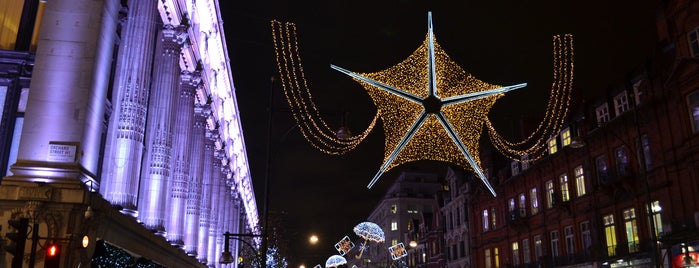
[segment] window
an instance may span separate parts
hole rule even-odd
[[[694,133],[699,133],[699,91],[696,91],[688,95],[688,106],[690,110],[690,117],[693,127]],[[696,34],[696,29],[695,32]]]
[[[395,204],[391,206],[391,212],[392,214],[396,214],[397,212],[397,204],[396,206]]]
[[[492,266],[491,258],[491,254],[490,249],[485,249],[484,256],[485,264],[485,268],[491,268]]]
[[[699,57],[699,27],[698,27],[688,33],[688,39],[690,50],[691,56],[694,57]]]
[[[532,215],[538,213],[538,208],[539,206],[538,201],[537,192],[536,188],[532,188],[530,191],[531,209],[531,213]]]
[[[492,208],[491,209],[491,214],[490,212],[491,221],[491,225],[492,229],[496,229],[496,222],[497,224],[496,217],[496,212],[494,207]]]
[[[559,256],[559,232],[556,230],[550,232],[550,236],[551,240],[550,239],[551,245],[551,253],[554,258]]]
[[[499,268],[500,267],[499,264],[499,250],[498,248],[494,248],[493,253],[494,251],[494,266],[495,268]]]
[[[396,221],[392,221],[391,224],[391,230],[393,231],[397,230],[397,223]]]
[[[617,172],[619,176],[625,176],[629,175],[629,162],[626,148],[623,144],[622,146],[616,148],[615,151],[615,157],[617,168]]]
[[[590,256],[592,247],[592,241],[589,221],[585,221],[580,223],[581,236],[582,242],[582,248],[585,253],[585,256]]]
[[[547,208],[552,208],[554,204],[554,199],[555,195],[554,185],[552,180],[549,180],[545,182],[546,188],[546,196]]]
[[[523,262],[524,264],[528,264],[531,263],[531,259],[529,243],[529,239],[523,239],[522,242],[522,246]]]
[[[392,239],[391,241],[391,245],[394,246],[398,244],[398,243],[397,239]]]
[[[652,160],[651,156],[650,143],[647,134],[642,134],[641,139],[641,150],[642,150],[645,163],[646,170],[652,166]]]
[[[459,257],[461,258],[466,257],[466,250],[465,243],[464,241],[460,241],[459,244]]]
[[[624,210],[623,213],[625,228],[626,237],[629,253],[635,253],[639,251],[639,242],[640,240],[638,236],[636,217],[634,208],[629,208],[631,209]]]
[[[596,108],[596,113],[597,123],[605,123],[609,121],[610,119],[608,107],[608,105],[609,104],[605,103]]]
[[[536,235],[537,236],[534,236],[535,254],[535,256],[537,260],[543,256],[543,247],[541,237],[540,235]]]
[[[516,176],[516,175],[520,174],[519,163],[518,161],[512,161],[511,164],[511,170],[512,176]]]
[[[526,198],[524,193],[520,193],[522,194],[519,194],[519,212],[520,216],[525,217],[526,215]]]
[[[622,91],[613,98],[616,116],[618,116],[629,110],[629,104],[628,97],[626,91]]]
[[[603,217],[603,221],[607,248],[607,252],[608,256],[616,256],[616,249],[617,243],[615,227],[614,222],[614,216],[611,214]]]
[[[656,237],[663,233],[662,222],[661,214],[662,208],[659,203],[660,202],[656,200],[651,203],[651,213],[652,215],[655,232]]]
[[[519,246],[518,242],[513,242],[512,245],[512,250],[513,264],[516,266],[520,264],[519,251]]]
[[[482,213],[483,227],[483,231],[488,231],[489,229],[489,220],[488,209],[484,209]]]
[[[521,156],[521,162],[520,160],[521,167],[521,171],[524,171],[528,169],[530,164],[529,159],[529,155],[527,154],[525,154]]]
[[[510,213],[511,215],[514,212],[515,208],[515,202],[514,198],[510,198],[508,202],[508,210]]]
[[[566,253],[568,256],[572,256],[575,254],[574,243],[574,236],[573,227],[571,226],[566,226],[564,229],[565,237],[566,249]]]
[[[560,182],[561,195],[561,199],[564,203],[565,202],[570,200],[569,188],[568,183],[568,179],[567,174],[564,173],[559,176]]]
[[[574,169],[576,188],[576,193],[578,197],[582,196],[586,194],[586,188],[584,175],[584,171],[582,165],[580,165],[574,168]]]
[[[553,154],[557,152],[557,144],[556,137],[552,137],[547,141],[548,147],[548,152],[549,154]]]
[[[601,184],[605,184],[607,183],[609,179],[607,167],[607,162],[605,154],[597,157],[595,162],[597,171],[598,179]]]
[[[566,127],[566,128],[562,130],[560,135],[561,137],[561,142],[562,146],[566,146],[570,145],[571,141],[571,132],[569,127]]]
[[[633,83],[633,95],[635,102],[635,106],[639,106],[640,105],[643,98],[643,93],[642,86],[646,80],[644,78]]]

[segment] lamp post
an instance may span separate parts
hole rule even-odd
[[[229,240],[232,238],[242,242],[246,245],[251,248],[253,252],[256,252],[255,255],[259,262],[263,263],[266,262],[266,252],[259,252],[249,243],[239,237],[262,237],[265,235],[251,234],[235,234],[227,232],[224,235],[224,250],[220,256],[219,263],[224,264],[229,264],[234,262],[235,260],[229,246]]]

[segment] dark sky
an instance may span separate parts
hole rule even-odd
[[[353,151],[343,156],[330,156],[313,149],[300,134],[282,96],[281,85],[270,83],[270,76],[277,76],[270,25],[272,19],[297,23],[301,54],[310,89],[319,109],[327,113],[325,120],[332,125],[340,126],[342,112],[349,112],[349,126],[354,133],[362,132],[377,110],[363,88],[346,76],[330,69],[329,65],[334,64],[356,72],[375,72],[397,64],[411,54],[424,40],[427,30],[427,12],[432,11],[436,40],[455,62],[481,80],[496,84],[529,83],[528,87],[508,94],[495,105],[489,116],[503,134],[510,135],[511,121],[522,116],[537,118],[544,111],[552,78],[552,35],[572,33],[575,39],[575,102],[597,96],[609,86],[620,83],[627,72],[643,63],[653,50],[655,42],[655,1],[618,0],[567,1],[553,0],[527,1],[494,1],[354,0],[294,1],[272,0],[242,1],[220,0],[231,66],[258,205],[262,211],[267,158],[268,108],[270,89],[274,90],[271,161],[269,176],[269,209],[282,215],[284,234],[290,243],[289,267],[296,267],[303,262],[309,268],[336,253],[333,245],[346,234],[354,239],[352,227],[367,217],[398,173],[401,167],[385,173],[372,190],[365,187],[382,163],[384,134],[381,125],[377,125],[367,139]],[[320,235],[320,242],[311,248],[307,239],[312,232]]]

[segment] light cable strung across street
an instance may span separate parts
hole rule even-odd
[[[400,63],[385,70],[373,73],[356,73],[331,64],[331,68],[348,75],[363,86],[377,107],[377,116],[381,117],[386,134],[384,157],[384,162],[367,187],[372,187],[384,172],[402,164],[419,160],[432,160],[452,163],[475,172],[494,197],[495,192],[481,168],[478,147],[483,125],[487,126],[494,146],[507,157],[520,161],[522,156],[528,155],[531,162],[543,155],[546,139],[559,131],[568,111],[573,75],[572,35],[554,36],[554,80],[545,116],[535,131],[523,141],[514,143],[507,140],[497,133],[487,116],[495,101],[507,92],[525,87],[527,83],[505,86],[486,83],[476,78],[456,64],[436,42],[433,30],[431,12],[428,12],[428,31],[426,39],[409,57]],[[323,133],[317,123],[319,115],[312,101],[300,62],[295,25],[288,23],[283,25],[273,20],[272,25],[278,66],[288,102],[299,125],[305,126],[302,131],[311,144],[323,152],[329,153],[327,148],[343,153],[352,149],[363,140],[376,123],[376,116],[367,130],[355,138],[347,140],[351,146],[335,147],[323,140],[332,138],[331,135],[308,135],[308,129]],[[307,91],[299,94],[302,87]],[[325,128],[332,132],[324,123]]]

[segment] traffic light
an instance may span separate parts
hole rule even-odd
[[[56,244],[49,244],[46,249],[45,262],[45,268],[58,268],[60,263],[60,246]]]
[[[15,230],[12,232],[8,231],[5,236],[10,240],[8,245],[4,246],[7,252],[13,255],[13,258],[11,264],[11,268],[18,268],[22,267],[25,245],[27,238],[28,225],[29,221],[27,218],[22,218],[18,219],[12,219],[8,220],[8,225]]]

